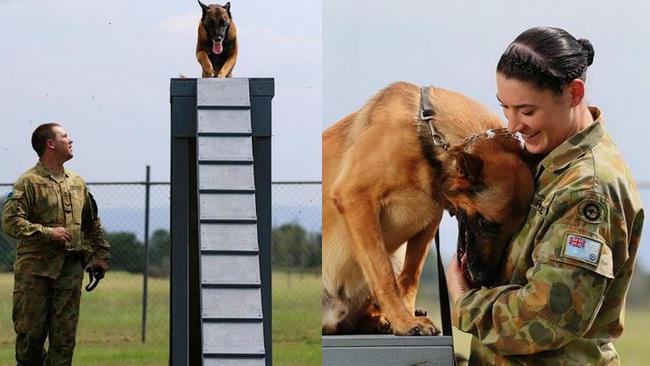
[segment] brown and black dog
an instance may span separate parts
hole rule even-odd
[[[196,49],[196,57],[202,68],[202,77],[231,77],[237,58],[238,50],[237,29],[231,15],[229,2],[222,6],[216,4],[206,5],[198,1],[202,9],[202,17],[198,29],[198,35]]]
[[[381,91],[360,110],[347,116],[326,130],[322,138],[323,173],[322,196],[323,223],[322,306],[322,334],[365,333],[393,333],[399,335],[433,335],[439,333],[430,319],[415,315],[415,300],[420,276],[430,243],[437,230],[445,208],[459,219],[459,251],[465,276],[477,286],[489,284],[494,278],[510,238],[524,221],[534,189],[531,170],[522,158],[525,151],[517,138],[503,130],[500,120],[479,103],[457,93],[433,87],[426,95],[435,113],[431,122],[438,134],[444,136],[452,147],[447,150],[433,144],[430,125],[420,118],[420,87],[400,81]]]

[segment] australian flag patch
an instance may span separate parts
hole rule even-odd
[[[590,238],[574,234],[568,234],[565,242],[563,255],[568,258],[572,258],[595,265],[599,264],[600,255],[602,244],[599,242]]]

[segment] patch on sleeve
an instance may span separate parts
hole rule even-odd
[[[600,258],[602,243],[587,237],[570,233],[566,237],[563,252],[563,256],[585,262],[594,265],[598,265]]]
[[[595,200],[588,199],[581,202],[578,208],[578,214],[580,219],[589,223],[600,223],[605,215],[606,211],[605,207],[599,202]]]

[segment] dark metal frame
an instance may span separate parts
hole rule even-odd
[[[171,251],[171,282],[170,366],[202,365],[202,360],[200,289],[201,291],[199,268],[200,252],[198,244],[198,186],[197,179],[196,132],[197,126],[196,79],[172,79],[170,88],[171,118],[171,220],[170,234],[172,242]],[[271,325],[271,101],[274,95],[274,80],[270,78],[250,78],[249,82],[257,214],[261,283],[265,352],[266,365],[270,366],[272,358]]]

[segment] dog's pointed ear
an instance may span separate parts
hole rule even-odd
[[[481,158],[476,155],[460,150],[456,156],[456,167],[461,176],[465,177],[471,180],[476,182],[480,181],[483,167],[483,162]]]
[[[470,189],[474,186],[480,185],[483,166],[483,161],[476,155],[468,153],[463,150],[459,150],[453,154],[455,167],[458,174],[458,176],[452,179],[452,189],[457,190],[466,190]]]
[[[232,16],[230,10],[230,2],[227,2],[223,7],[225,8],[228,14],[228,16],[232,18]]]
[[[199,0],[197,0],[202,9],[203,15],[208,10],[208,6],[204,4]]]

